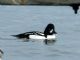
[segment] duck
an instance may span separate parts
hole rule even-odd
[[[11,35],[20,39],[26,38],[27,39],[55,39],[56,37],[57,31],[56,33],[54,24],[50,23],[46,26],[46,27],[44,31],[44,32],[35,31],[27,32],[15,35]]]

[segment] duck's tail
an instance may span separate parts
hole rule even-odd
[[[19,35],[12,35],[10,36],[16,37],[20,39],[24,38],[28,38],[29,35],[21,34],[17,34]]]

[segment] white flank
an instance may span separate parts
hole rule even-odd
[[[54,35],[48,35],[47,38],[43,36],[35,35],[31,35],[29,36],[31,40],[32,39],[55,39],[56,37],[55,33]]]

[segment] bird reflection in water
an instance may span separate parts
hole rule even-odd
[[[46,39],[42,41],[44,42],[43,43],[47,45],[52,45],[56,42],[56,38],[55,40],[53,39],[50,40]],[[21,40],[24,42],[29,42],[31,41],[34,42],[38,40],[34,40],[26,39]]]
[[[52,45],[57,41],[52,39],[53,40],[49,40],[45,39],[44,42],[46,45]]]

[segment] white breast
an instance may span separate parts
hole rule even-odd
[[[55,33],[54,35],[49,35],[48,34],[47,39],[55,39],[56,37]]]
[[[29,35],[30,39],[55,39],[56,37],[56,35],[48,35],[47,38],[43,36],[35,35],[30,35],[30,37]]]

